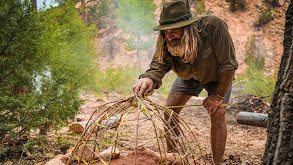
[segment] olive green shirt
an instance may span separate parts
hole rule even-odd
[[[226,24],[223,20],[215,16],[205,16],[196,21],[196,22],[200,31],[199,34],[203,44],[198,45],[197,57],[192,64],[183,62],[181,57],[172,56],[168,51],[163,63],[159,63],[156,59],[156,54],[153,58],[149,69],[145,73],[140,76],[141,79],[147,77],[153,79],[155,89],[159,88],[162,83],[162,79],[166,73],[172,69],[181,79],[186,80],[192,79],[197,80],[202,84],[205,84],[212,81],[218,81],[220,77],[220,72],[226,70],[235,70],[239,67],[236,59],[234,46]]]

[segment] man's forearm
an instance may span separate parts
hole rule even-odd
[[[216,94],[222,97],[224,97],[230,86],[232,82],[235,72],[235,70],[225,70],[220,73],[220,77],[218,86],[216,92]]]

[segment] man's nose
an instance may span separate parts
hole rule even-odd
[[[167,37],[167,38],[170,42],[173,38],[174,40],[174,35],[170,34],[168,34]]]

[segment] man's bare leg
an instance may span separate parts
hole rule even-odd
[[[219,165],[222,164],[222,158],[224,154],[226,142],[227,134],[227,130],[226,121],[225,117],[226,107],[220,107],[216,110],[218,111],[212,116],[210,116],[211,120],[211,139],[210,137],[212,149],[213,162],[215,165]]]
[[[166,101],[166,106],[172,106],[185,105],[185,103],[192,97],[189,95],[183,95],[173,94],[169,93],[169,94]],[[171,142],[173,141],[169,141],[170,137],[168,134],[168,133],[166,134],[167,152],[176,152],[176,148],[172,147],[175,145]],[[172,109],[175,113],[179,114],[182,108],[174,108]],[[164,113],[164,118],[167,122],[169,120],[170,116],[168,113]],[[171,127],[175,127],[177,123],[178,122],[171,121],[170,123]],[[177,136],[178,134],[179,136],[179,132],[177,128],[174,128],[173,130]],[[167,131],[165,127],[165,131],[166,133]]]

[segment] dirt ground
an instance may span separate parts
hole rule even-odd
[[[226,114],[226,118],[228,131],[228,135],[226,149],[224,157],[224,164],[240,164],[247,165],[260,164],[262,155],[263,154],[266,140],[266,128],[256,127],[238,124],[236,121],[239,111],[267,112],[268,108],[267,104],[263,102],[261,103],[255,102],[253,97],[249,95],[230,99],[230,104],[242,102],[241,107],[228,109]],[[208,163],[211,163],[211,151],[209,139],[210,122],[208,112],[202,107],[186,107],[181,111],[180,115],[195,134],[203,153],[203,155]],[[156,152],[157,152],[155,137],[153,138],[154,134],[150,133],[150,129],[151,123],[145,123],[141,125],[137,129],[136,122],[138,114],[136,113],[131,113],[127,116],[127,120],[121,129],[123,130],[125,138],[130,138],[135,139],[136,129],[139,131],[140,136],[139,141],[144,147]],[[82,96],[85,101],[84,105],[81,108],[81,112],[88,118],[95,110],[100,105],[115,100],[121,99],[121,96],[114,94],[107,97],[98,97],[86,94]],[[126,162],[130,163],[130,161],[134,157],[125,157],[128,153],[132,151],[131,147],[125,145],[123,148],[119,148],[122,156],[120,163],[124,164]],[[155,93],[148,98],[157,104],[164,105],[166,98]],[[149,159],[158,159],[150,154],[142,153],[140,158],[141,162],[139,164],[148,164],[151,163],[143,160]],[[201,104],[204,98],[202,97],[192,97],[187,104]],[[242,106],[248,107],[246,110]],[[256,108],[262,106],[262,108],[258,109]],[[139,118],[143,118],[142,114]],[[110,164],[115,164],[115,161]],[[257,106],[250,106],[254,104]]]

